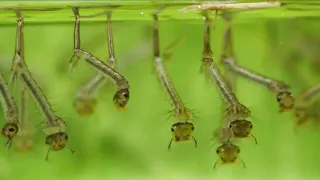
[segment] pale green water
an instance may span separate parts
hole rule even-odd
[[[162,49],[182,34],[186,36],[184,41],[174,49],[172,61],[166,63],[168,73],[181,97],[188,106],[197,110],[199,118],[195,125],[195,136],[198,141],[197,149],[190,143],[173,144],[171,152],[166,151],[171,137],[170,128],[174,120],[165,121],[166,117],[165,112],[171,108],[170,103],[154,73],[151,50],[143,46],[146,55],[128,55],[136,45],[151,44],[152,20],[148,13],[153,9],[145,10],[143,17],[140,10],[130,11],[134,16],[127,19],[125,14],[115,12],[113,16],[116,21],[113,25],[116,55],[118,59],[120,71],[127,77],[131,86],[131,98],[126,112],[117,112],[112,103],[113,90],[104,90],[99,97],[99,102],[95,114],[88,118],[82,118],[77,115],[72,106],[73,97],[77,89],[96,73],[82,61],[72,75],[68,75],[69,61],[73,51],[73,22],[60,23],[74,19],[71,9],[58,12],[36,12],[40,22],[35,23],[37,19],[26,21],[24,30],[26,61],[35,78],[46,94],[57,114],[65,119],[69,126],[69,145],[77,152],[73,156],[68,149],[51,153],[49,162],[44,161],[47,147],[44,143],[45,135],[38,129],[36,133],[34,151],[29,153],[19,153],[14,149],[1,148],[0,169],[0,180],[57,179],[61,180],[70,179],[84,180],[89,179],[211,179],[317,179],[320,175],[319,169],[320,159],[318,155],[319,129],[304,128],[294,135],[293,128],[293,119],[291,113],[279,114],[275,96],[264,88],[241,78],[237,81],[237,95],[240,101],[251,108],[255,120],[253,132],[260,144],[256,145],[250,140],[240,141],[241,158],[247,165],[246,169],[242,168],[240,163],[236,166],[224,166],[212,171],[213,164],[218,157],[210,144],[211,132],[219,126],[221,116],[220,97],[214,83],[208,84],[199,72],[201,61],[203,26],[203,21],[194,14],[186,16],[177,15],[177,20],[160,20],[160,41]],[[320,75],[309,68],[311,60],[319,58],[317,48],[319,44],[319,18],[310,11],[303,12],[275,10],[268,10],[267,17],[247,13],[234,18],[233,28],[234,46],[239,63],[251,69],[291,83],[293,94],[299,93],[304,88],[319,82]],[[103,16],[95,22],[82,22],[81,27],[81,47],[102,59],[107,59],[106,25]],[[13,13],[0,13],[2,25],[0,29],[0,46],[1,72],[8,77],[10,65],[13,54],[16,29],[14,17]],[[219,61],[225,25],[220,17],[216,29],[212,35],[212,46],[215,58]],[[306,80],[302,85],[282,64],[286,62],[297,63],[292,60],[284,61],[298,51],[299,56],[299,71]],[[30,100],[29,117],[30,122],[35,125],[44,120]],[[300,50],[296,48],[298,37],[309,42],[301,45],[309,48]],[[84,15],[101,11],[84,11]],[[278,18],[275,13],[284,14]],[[58,17],[46,23],[52,17]],[[305,7],[317,7],[315,5]]]

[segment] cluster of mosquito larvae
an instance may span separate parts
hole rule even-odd
[[[55,114],[49,102],[29,70],[26,64],[24,54],[23,19],[20,10],[15,9],[17,17],[17,28],[15,52],[11,68],[12,76],[9,84],[15,84],[17,81],[20,88],[20,95],[19,106],[17,106],[14,98],[9,89],[8,83],[0,73],[0,89],[2,106],[4,110],[6,122],[2,129],[2,134],[7,140],[6,145],[11,146],[13,140],[28,133],[26,111],[26,92],[29,92],[34,101],[37,105],[44,118],[41,129],[47,136],[45,142],[49,147],[46,157],[47,161],[50,152],[62,150],[67,147],[68,139],[66,122]],[[224,100],[226,106],[221,125],[214,134],[214,138],[221,144],[215,149],[219,159],[215,162],[214,169],[219,161],[223,164],[234,163],[239,160],[245,165],[243,161],[239,158],[240,152],[240,147],[235,144],[235,140],[252,137],[257,145],[257,141],[252,132],[253,124],[249,119],[251,116],[251,112],[248,107],[241,103],[236,96],[233,86],[235,82],[231,82],[227,75],[223,75],[214,59],[210,44],[210,33],[212,20],[209,17],[208,12],[204,11],[203,14],[205,20],[204,27],[204,46],[202,56],[201,71],[206,77],[216,82],[218,89]],[[117,62],[114,51],[114,46],[110,11],[105,12],[107,23],[108,45],[109,57],[106,62],[102,61],[87,51],[80,48],[80,22],[79,7],[73,7],[72,10],[75,16],[74,33],[74,52],[70,61],[72,71],[81,57],[82,59],[99,73],[84,85],[77,93],[74,100],[74,106],[78,114],[82,116],[87,116],[93,113],[97,102],[96,97],[98,92],[103,85],[112,81],[117,86],[117,90],[113,98],[113,102],[116,107],[121,110],[125,109],[130,98],[128,80],[116,70]],[[236,63],[233,53],[231,38],[231,26],[229,21],[225,32],[224,47],[221,59],[227,73],[231,72],[237,76],[241,76],[266,87],[277,95],[277,101],[281,112],[292,110],[297,120],[297,124],[303,124],[308,118],[320,116],[319,114],[315,114],[314,108],[310,111],[311,107],[316,106],[318,102],[312,104],[310,99],[320,92],[320,86],[319,84],[300,94],[296,100],[293,97],[287,84],[283,82],[257,73],[240,66]],[[170,99],[173,109],[169,111],[170,115],[169,118],[173,116],[176,119],[171,127],[172,137],[168,146],[168,150],[171,148],[172,142],[181,142],[192,141],[197,148],[197,141],[193,135],[195,127],[193,123],[195,116],[192,110],[186,107],[173,84],[169,76],[165,67],[164,60],[170,57],[170,51],[166,51],[162,54],[160,53],[159,30],[158,12],[153,14],[153,52],[155,69],[159,80],[163,86]],[[32,148],[32,140],[29,138],[20,138],[17,142],[17,147],[26,147],[26,149]],[[178,44],[181,39],[177,39],[167,48],[169,49]],[[217,12],[214,22],[215,23],[217,16]],[[74,150],[70,149],[73,154]]]
[[[37,104],[40,111],[43,115],[45,121],[41,123],[42,130],[47,136],[44,143],[49,146],[46,157],[46,161],[48,159],[50,151],[58,151],[67,146],[68,136],[66,132],[66,125],[63,119],[55,115],[45,95],[34,79],[25,62],[24,49],[23,21],[23,17],[19,9],[14,9],[17,19],[16,46],[11,68],[12,76],[9,84],[5,79],[1,73],[1,94],[2,104],[7,122],[2,129],[2,134],[8,141],[9,147],[11,147],[12,141],[18,134],[23,136],[26,126],[26,104],[26,91],[28,91],[36,104]],[[8,84],[13,85],[18,84],[21,91],[20,107],[18,108],[15,102],[14,98],[9,89]],[[23,142],[23,138],[20,138],[21,141],[17,140],[17,147],[24,146],[24,144],[32,146],[32,144],[28,138]],[[71,150],[72,154],[75,151]]]
[[[244,105],[239,101],[235,95],[226,79],[222,74],[215,61],[212,56],[212,52],[210,44],[210,33],[211,21],[209,17],[208,12],[204,11],[203,14],[205,20],[204,27],[204,47],[202,57],[201,71],[205,74],[207,78],[210,78],[215,81],[227,107],[225,111],[226,115],[221,118],[223,122],[220,128],[216,130],[214,134],[214,138],[218,140],[222,144],[216,148],[216,152],[220,158],[215,162],[214,169],[219,161],[223,164],[234,163],[237,161],[240,151],[240,148],[233,143],[234,139],[243,138],[253,137],[257,145],[256,138],[251,134],[252,126],[253,128],[252,122],[247,119],[251,116],[251,111]],[[226,33],[230,33],[230,31],[226,31]],[[216,20],[215,17],[214,24]]]
[[[79,7],[73,7],[72,9],[75,17],[74,32],[74,53],[70,60],[71,66],[71,71],[76,66],[78,61],[82,57],[86,63],[96,70],[99,74],[89,81],[76,95],[74,105],[76,109],[79,114],[84,116],[92,114],[96,103],[95,95],[99,91],[99,87],[101,87],[106,80],[106,79],[111,80],[117,85],[117,90],[113,97],[113,102],[116,107],[121,110],[125,110],[125,109],[130,97],[129,88],[129,84],[126,78],[121,74],[115,70],[116,64],[116,59],[114,51],[114,47],[112,30],[111,23],[111,12],[106,12],[108,32],[108,40],[109,58],[108,62],[104,62],[99,59],[89,52],[84,50],[80,48],[80,20]]]
[[[205,20],[204,43],[203,57],[201,71],[205,69],[206,76],[211,75],[216,82],[227,106],[226,116],[224,118],[221,127],[216,130],[214,137],[218,139],[218,141],[222,143],[216,150],[222,164],[233,163],[237,160],[240,152],[240,148],[232,142],[236,138],[245,138],[250,136],[254,138],[256,145],[257,143],[256,138],[251,134],[252,124],[247,118],[251,116],[250,110],[238,101],[232,89],[232,83],[234,86],[235,80],[234,81],[235,76],[240,76],[265,87],[276,95],[276,100],[279,106],[279,112],[292,112],[296,120],[296,125],[298,126],[306,123],[313,119],[316,124],[320,118],[320,113],[318,113],[317,107],[320,103],[319,97],[318,97],[320,90],[320,83],[314,86],[297,95],[297,98],[295,99],[289,89],[289,85],[284,82],[261,74],[248,69],[237,64],[236,59],[233,54],[233,51],[231,39],[231,26],[229,21],[225,33],[223,50],[221,58],[221,62],[226,70],[226,75],[222,76],[220,71],[212,57],[212,53],[209,40],[210,40],[210,20],[206,11],[204,12]],[[218,162],[218,160],[213,167],[215,168]],[[244,166],[245,167],[244,162],[240,159]],[[231,79],[226,80],[229,76]],[[233,77],[229,75],[233,73]]]

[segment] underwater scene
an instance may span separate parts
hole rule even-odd
[[[1,128],[0,180],[87,180],[91,179],[100,180],[110,179],[119,180],[147,179],[154,180],[190,180],[197,179],[242,180],[267,179],[282,180],[319,179],[320,109],[320,1],[237,0],[233,1],[131,1],[0,1],[0,97],[1,101],[0,116]]]

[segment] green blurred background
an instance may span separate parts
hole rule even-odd
[[[171,151],[167,152],[167,146],[171,138],[170,126],[176,121],[172,118],[166,122],[166,112],[172,108],[168,97],[154,72],[152,52],[152,19],[146,12],[144,16],[145,21],[118,19],[116,10],[112,16],[118,20],[113,22],[115,50],[120,70],[127,78],[131,86],[131,96],[126,112],[118,112],[111,103],[115,88],[102,88],[95,113],[90,117],[84,118],[77,115],[72,105],[75,93],[84,83],[96,74],[94,70],[82,61],[71,75],[68,72],[69,66],[68,62],[73,52],[73,22],[58,22],[44,23],[44,19],[28,23],[27,16],[24,30],[25,38],[25,60],[38,83],[47,96],[57,114],[67,120],[69,137],[69,146],[77,152],[73,156],[67,148],[61,151],[51,153],[49,162],[45,162],[47,147],[44,142],[45,136],[40,129],[34,128],[34,148],[32,152],[22,153],[14,149],[0,148],[1,153],[0,164],[0,180],[41,179],[51,180],[124,179],[253,179],[259,178],[268,179],[317,179],[320,175],[319,167],[320,157],[318,153],[320,133],[318,128],[305,127],[294,133],[294,120],[291,112],[279,114],[275,95],[264,88],[241,78],[237,78],[237,95],[240,101],[252,110],[254,127],[253,132],[259,143],[255,145],[251,139],[240,141],[241,158],[246,164],[247,168],[243,168],[240,163],[236,166],[223,166],[212,171],[213,165],[218,158],[211,140],[212,132],[220,125],[221,115],[221,98],[214,82],[207,83],[203,75],[199,74],[203,40],[203,22],[200,15],[193,13],[194,18],[183,20],[168,19],[160,21],[160,43],[162,49],[181,36],[185,37],[182,43],[174,49],[172,59],[166,62],[167,71],[180,95],[189,108],[196,110],[199,117],[196,121],[194,135],[198,142],[198,149],[190,143],[174,143]],[[319,82],[320,70],[315,64],[319,62],[319,25],[317,17],[304,17],[302,10],[300,16],[277,18],[256,17],[252,19],[235,15],[232,24],[232,29],[235,54],[240,65],[290,83],[294,94]],[[94,22],[87,20],[81,24],[81,47],[104,60],[108,58],[107,45],[106,24],[102,15],[100,19]],[[0,34],[0,68],[2,73],[9,77],[9,71],[14,51],[16,28],[13,12],[0,12],[2,18],[8,17],[1,23]],[[220,17],[217,23],[217,29],[213,32],[211,41],[215,59],[219,61],[222,46],[225,23]],[[35,126],[45,120],[30,98],[28,108],[29,113],[28,120]],[[53,18],[57,12],[37,12],[36,14],[47,14]],[[72,9],[65,17],[72,21]],[[137,13],[141,13],[138,9],[127,13]],[[89,10],[94,13],[99,11]],[[5,144],[4,138],[1,143]]]

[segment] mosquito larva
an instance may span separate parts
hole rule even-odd
[[[156,70],[159,77],[166,90],[166,91],[170,97],[171,100],[174,107],[174,110],[173,110],[169,112],[173,112],[174,116],[179,120],[186,121],[192,120],[192,112],[186,107],[185,106],[170,79],[167,74],[165,67],[162,60],[160,56],[159,39],[158,15],[155,12],[153,15],[154,22],[153,33],[153,48],[155,64]]]
[[[235,95],[232,91],[228,83],[226,82],[225,77],[223,77],[218,67],[212,58],[212,53],[210,45],[210,20],[206,12],[205,15],[205,20],[204,41],[204,45],[202,63],[202,68],[206,68],[207,72],[211,74],[224,98],[229,107],[227,109],[227,115],[232,119],[246,118],[250,116],[251,116],[251,111],[245,106],[239,102]]]
[[[172,49],[182,42],[184,40],[184,36],[182,36],[180,37],[166,47],[162,55],[163,59],[166,60],[170,60],[172,57]]]
[[[294,105],[294,97],[293,97],[291,92],[288,91],[289,87],[289,85],[281,81],[276,80],[253,71],[247,69],[238,65],[234,62],[233,62],[228,59],[224,59],[224,63],[228,68],[230,70],[239,75],[256,82],[266,87],[271,91],[277,93],[277,100],[279,104],[280,112],[282,112],[287,111],[292,109]]]
[[[54,114],[48,101],[46,97],[32,76],[28,69],[21,63],[20,59],[14,59],[16,73],[18,73],[19,77],[26,87],[30,92],[35,101],[38,105],[46,119],[46,123],[51,126],[56,126],[58,122],[57,123],[57,118]]]
[[[77,93],[74,102],[74,106],[78,114],[82,116],[88,116],[92,114],[96,105],[97,101],[95,95],[95,93],[99,91],[99,90],[108,79],[106,79],[103,75],[99,74],[97,74],[97,75],[85,84]],[[107,12],[107,21],[108,43],[108,47],[109,55],[108,64],[109,64],[111,68],[115,69],[116,65],[116,60],[114,50],[113,35],[112,31],[111,16],[111,12]]]
[[[226,22],[227,23],[224,35],[223,45],[222,46],[223,48],[220,59],[221,62],[224,58],[232,58],[233,61],[237,61],[236,60],[234,57],[232,40],[231,33],[231,14],[227,12],[225,12],[222,16],[223,18]],[[236,92],[236,77],[234,73],[229,71],[225,71],[225,77],[224,75],[227,84],[229,85],[231,91],[235,94]],[[223,101],[222,104],[222,115],[225,111],[225,110],[228,106],[228,104],[227,103]],[[228,123],[230,122],[225,122],[224,128],[228,128]],[[217,18],[217,14],[218,12],[216,11],[216,17],[213,22],[216,24]],[[214,28],[215,30],[215,25]],[[210,35],[209,38],[210,40]]]
[[[32,134],[31,127],[26,122],[26,103],[25,99],[26,93],[26,89],[24,88],[23,87],[20,93],[20,98],[18,111],[19,123],[20,126],[19,131],[13,141],[18,150],[23,151],[27,151],[31,150],[33,142],[32,138]],[[14,58],[12,62],[11,70],[13,71],[10,84],[12,85],[14,84],[16,80],[18,75],[16,71],[15,72],[15,67],[14,62],[15,64],[15,59],[20,59],[20,61],[25,67],[26,65],[24,62],[24,48],[23,27],[23,19],[20,9],[15,9],[17,20],[16,41],[15,50],[15,54]]]
[[[73,46],[74,52],[71,58],[70,62],[72,62],[74,63],[71,63],[71,67],[70,72],[72,72],[75,66],[76,66],[79,59],[79,56],[75,55],[77,54],[77,50],[80,49],[80,40],[81,42],[80,33],[80,22],[79,7],[72,7],[73,12],[75,17],[74,30],[74,48]]]
[[[7,122],[2,128],[2,136],[6,138],[8,140],[5,146],[8,145],[8,148],[10,148],[12,144],[12,139],[16,136],[19,131],[19,122],[18,117],[19,119],[18,109],[16,104],[10,91],[9,90],[8,85],[2,73],[0,73],[0,85],[1,101],[2,107],[4,111],[4,115]]]
[[[219,158],[215,163],[213,169],[215,169],[219,161],[223,164],[231,164],[236,163],[237,159],[239,159],[242,163],[244,168],[246,168],[246,166],[244,162],[239,158],[240,150],[240,149],[238,146],[231,143],[226,143],[224,144],[223,144],[216,149],[216,152],[219,157]]]
[[[309,101],[310,101],[310,99],[320,93],[320,83],[316,85],[299,94],[297,97],[297,104],[299,103],[303,103]]]
[[[202,63],[202,67],[207,69],[209,73],[211,73],[217,84],[221,93],[222,93],[225,99],[228,106],[227,111],[227,118],[223,119],[224,123],[223,127],[217,130],[214,135],[220,142],[229,142],[231,137],[242,138],[246,135],[245,138],[250,134],[252,127],[252,123],[246,120],[238,121],[238,119],[244,119],[250,116],[251,114],[250,110],[245,106],[239,102],[235,95],[232,91],[230,84],[227,82],[225,77],[221,73],[219,69],[212,58],[212,53],[210,45],[210,20],[208,16],[207,12],[204,12],[205,19],[204,38],[204,46]],[[227,141],[226,140],[226,134],[229,134]],[[225,49],[226,51],[226,44]]]
[[[77,63],[81,56],[82,57],[83,57],[86,62],[90,65],[97,71],[106,77],[106,78],[111,79],[117,84],[118,88],[118,89],[113,98],[114,105],[120,110],[124,110],[129,100],[130,95],[129,90],[129,84],[125,77],[108,65],[87,51],[80,49],[80,26],[79,28],[80,23],[78,7],[73,7],[73,10],[75,17],[74,40],[74,54],[71,59],[70,62],[73,68]]]
[[[66,127],[65,122],[60,118],[54,115],[53,111],[47,99],[44,94],[39,87],[29,71],[24,61],[23,42],[24,42],[22,34],[22,27],[17,33],[17,40],[16,49],[15,56],[12,62],[12,67],[11,69],[16,76],[22,81],[25,86],[24,88],[28,89],[44,116],[46,120],[44,124],[43,131],[50,135],[48,135],[47,139],[49,139],[54,135],[55,137],[60,136],[62,129],[63,131]],[[50,149],[54,149],[51,147],[50,145]],[[62,144],[63,142],[59,143]],[[62,149],[61,147],[59,150]],[[65,143],[67,142],[66,140]]]
[[[173,137],[169,143],[168,148],[168,150],[170,150],[172,142],[178,142],[189,141],[193,140],[194,142],[195,147],[197,147],[197,142],[195,138],[192,135],[194,131],[194,126],[192,123],[188,122],[178,122],[174,124],[173,124],[171,128],[172,135]]]
[[[31,74],[25,67],[20,69],[19,70],[18,72],[22,83],[23,81],[27,89],[31,92],[32,96],[37,103],[41,111],[44,115],[46,120],[42,129],[47,135],[46,139],[46,143],[49,147],[48,154],[47,152],[46,160],[48,159],[49,151],[57,151],[62,149],[66,146],[68,141],[67,140],[68,137],[66,132],[64,132],[66,129],[66,125],[64,121],[64,120],[57,116],[55,116],[53,111],[47,99],[36,82],[31,75]]]
[[[26,97],[26,92],[27,92],[25,88],[22,88],[20,93],[19,110],[19,119],[20,129],[18,133],[13,142],[18,150],[23,152],[27,152],[31,150],[33,146],[33,136],[32,129],[30,125],[31,124],[27,122],[28,117],[27,116]]]
[[[293,114],[296,120],[296,125],[300,126],[300,125],[304,124],[311,118],[317,118],[317,114],[314,112],[318,110],[316,110],[312,108],[318,105],[317,100],[314,101],[316,102],[311,102],[314,100],[310,99],[316,96],[320,93],[320,84],[318,84],[304,91],[297,96],[297,99],[294,107],[293,108]]]
[[[77,50],[77,55],[79,56],[83,56],[85,61],[92,66],[98,71],[104,75],[105,77],[110,78],[115,81],[118,87],[118,89],[113,98],[113,101],[116,107],[122,110],[124,110],[129,100],[130,95],[129,94],[129,84],[125,77],[120,74],[120,73],[116,71],[99,59],[88,52],[80,49]]]
[[[15,10],[15,11],[17,19],[16,39],[15,48],[15,52],[13,60],[12,59],[11,71],[13,72],[9,83],[12,85],[13,85],[16,80],[17,76],[17,72],[16,72],[14,63],[15,61],[14,59],[22,59],[20,60],[26,67],[26,65],[24,62],[24,39],[23,34],[24,20],[22,16],[21,11],[18,9]]]

